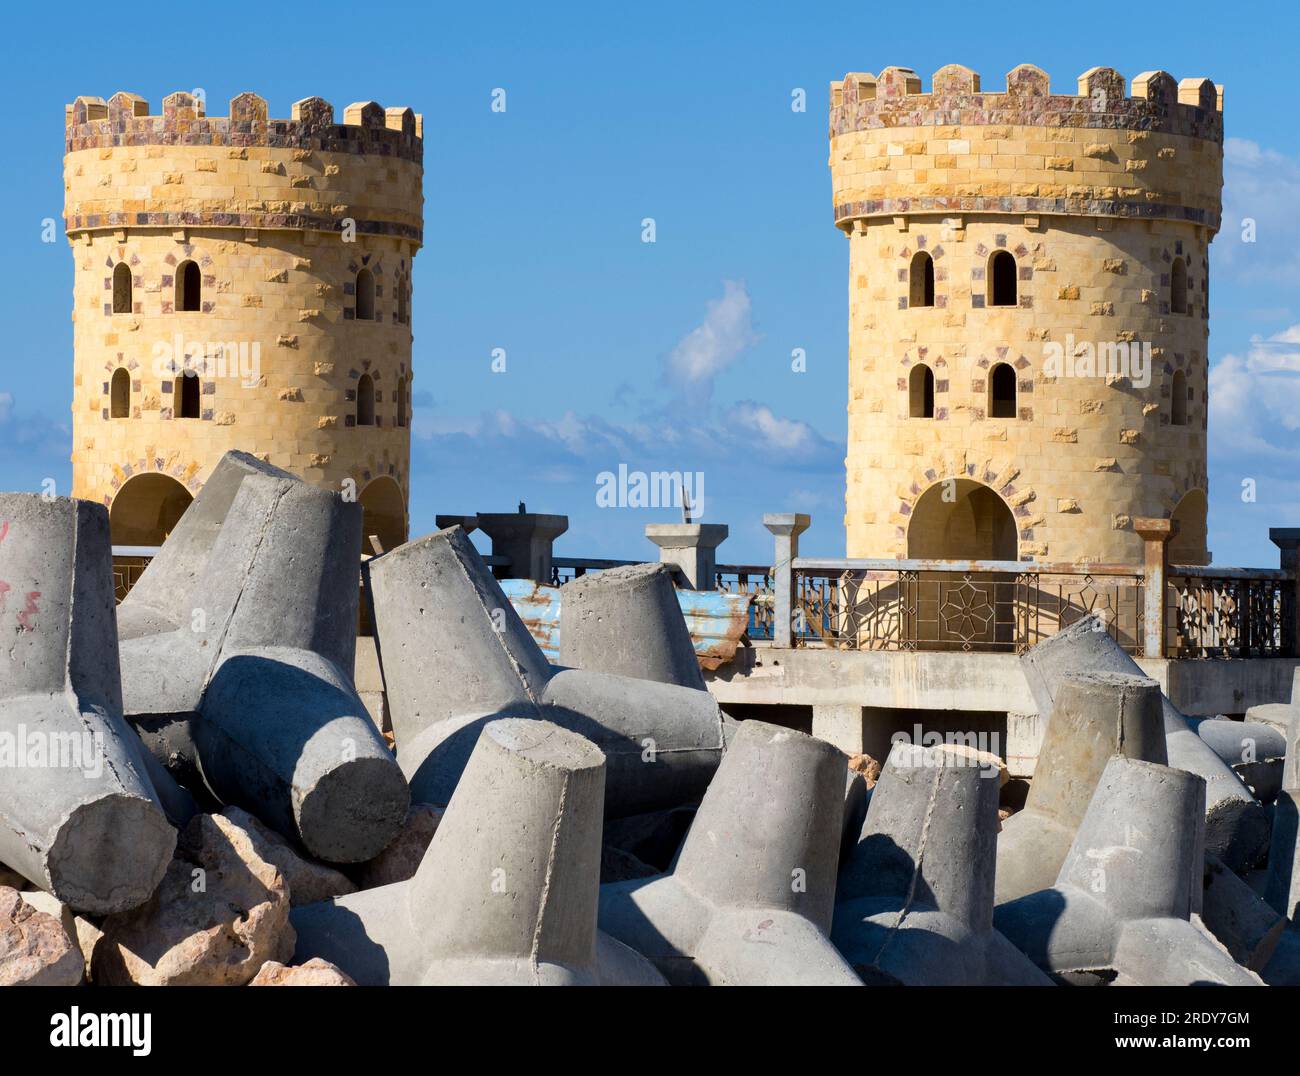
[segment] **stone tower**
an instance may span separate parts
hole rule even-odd
[[[1047,74],[1026,64],[1008,74],[1005,92],[982,93],[978,74],[958,65],[941,68],[926,94],[912,70],[888,67],[878,76],[854,73],[831,85],[830,151],[835,223],[850,238],[850,356],[846,514],[847,552],[850,557],[932,557],[1140,563],[1143,553],[1135,517],[1174,517],[1179,529],[1168,551],[1173,563],[1206,564],[1208,247],[1220,224],[1222,173],[1222,93],[1212,82],[1149,71],[1133,79],[1131,96],[1117,71],[1094,67],[1078,79],[1078,95],[1051,94]]]
[[[107,101],[82,96],[66,108],[65,223],[75,260],[73,495],[109,505],[115,544],[159,544],[224,452],[241,448],[320,486],[354,493],[365,509],[366,529],[390,549],[407,535],[411,382],[411,269],[422,240],[422,122],[411,110],[361,102],[348,107],[339,126],[331,103],[312,97],[293,104],[290,120],[269,120],[266,101],[248,92],[231,101],[229,116],[206,116],[202,101],[183,91],[166,97],[159,116],[138,96],[120,92]]]

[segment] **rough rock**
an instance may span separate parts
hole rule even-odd
[[[347,987],[356,985],[354,981],[334,965],[320,958],[313,958],[302,965],[288,966],[277,961],[268,961],[248,985],[255,987],[273,986],[294,987]]]
[[[848,767],[851,771],[862,774],[868,789],[873,788],[879,779],[881,771],[881,764],[868,754],[854,754],[849,756]]]
[[[399,834],[381,854],[362,866],[359,871],[360,888],[368,889],[409,880],[416,872],[444,814],[445,809],[427,804],[414,804],[410,808]]]
[[[302,856],[278,834],[247,812],[237,807],[227,807],[221,813],[250,835],[256,854],[279,870],[288,887],[291,906],[305,905],[355,891],[358,887],[340,871]]]
[[[257,854],[254,837],[223,815],[197,815],[182,834],[178,849],[156,893],[141,908],[107,917],[102,924],[105,937],[96,948],[93,975],[98,983],[109,985],[245,985],[268,960],[288,961],[296,941],[289,921],[289,889],[280,871]]]
[[[24,900],[17,890],[8,886],[0,886],[0,986],[75,986],[81,982],[84,974],[84,961],[79,950],[58,919],[38,910]]]

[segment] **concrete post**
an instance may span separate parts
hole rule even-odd
[[[467,535],[478,529],[478,521],[477,516],[469,515],[436,514],[435,519],[435,524],[438,530],[445,530],[455,526],[461,526]]]
[[[523,578],[550,585],[552,575],[552,547],[554,540],[568,529],[568,516],[528,513],[522,503],[517,513],[477,513],[477,527],[491,538],[493,556],[510,557],[510,566],[493,568],[496,578]]]
[[[773,565],[773,588],[774,600],[773,623],[773,646],[788,648],[793,644],[793,620],[795,604],[795,584],[792,563],[798,555],[799,537],[811,524],[810,516],[802,513],[771,513],[763,515],[764,526],[776,537]]]
[[[660,549],[660,562],[670,566],[678,577],[677,582],[692,590],[716,590],[716,548],[728,537],[729,529],[726,524],[707,524],[684,523],[680,524],[648,524],[645,529],[646,537]]]
[[[854,755],[865,752],[865,708],[856,704],[819,704],[812,707],[812,734],[817,738],[832,744],[847,754]]]
[[[1173,520],[1154,518],[1134,518],[1133,523],[1134,529],[1144,541],[1144,602],[1143,657],[1159,658],[1164,656],[1165,595],[1167,574],[1167,544],[1173,533]]]
[[[1280,567],[1291,574],[1295,588],[1292,609],[1293,622],[1292,626],[1293,656],[1300,656],[1300,528],[1269,528],[1269,539],[1280,549]],[[1292,702],[1300,701],[1293,697]]]

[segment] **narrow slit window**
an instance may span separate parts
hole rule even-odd
[[[357,275],[355,289],[355,315],[358,320],[375,320],[375,286],[374,277],[369,269],[361,269]]]
[[[112,281],[113,313],[131,313],[133,309],[133,281],[130,267],[124,262],[119,262],[114,269]]]
[[[175,298],[174,309],[179,312],[197,312],[201,310],[202,277],[198,264],[190,259],[178,266],[175,281]]]
[[[909,307],[933,307],[935,303],[935,271],[933,259],[927,251],[918,251],[912,258],[910,272],[910,284]]]
[[[124,368],[119,368],[114,372],[111,382],[110,405],[110,417],[115,418],[127,418],[130,414],[131,380],[129,372]]]
[[[358,381],[357,394],[356,425],[361,426],[373,426],[375,422],[375,392],[373,378],[368,374],[363,374]]]
[[[934,418],[935,379],[932,370],[923,363],[914,367],[909,377],[909,415],[914,418]]]
[[[1016,306],[1018,302],[1017,287],[1017,265],[1014,257],[1009,251],[999,250],[994,252],[990,259],[987,275],[988,279],[988,306]]]
[[[1000,363],[993,368],[989,382],[989,416],[993,418],[1015,418],[1017,414],[1017,382],[1014,367],[1005,363]]]
[[[180,373],[177,378],[175,390],[176,402],[176,417],[186,419],[196,419],[200,417],[201,383],[196,372],[187,370]]]

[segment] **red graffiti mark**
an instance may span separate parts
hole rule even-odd
[[[0,542],[3,542],[8,533],[9,525],[8,521],[4,521],[3,523],[0,523]]]
[[[18,621],[22,631],[30,631],[35,630],[29,619],[41,611],[35,600],[41,596],[41,592],[27,592],[24,610],[18,614]]]

